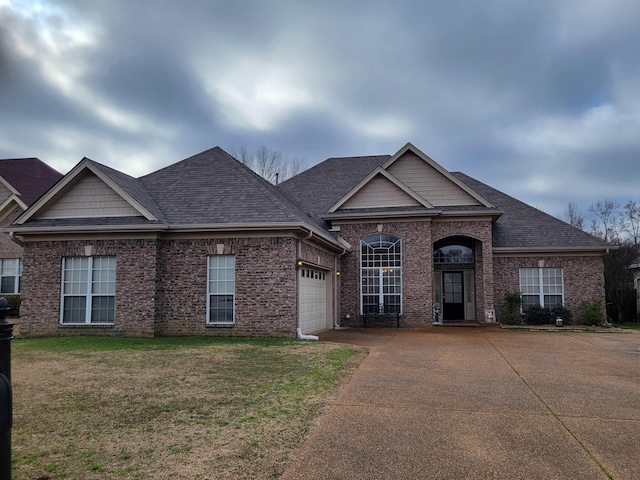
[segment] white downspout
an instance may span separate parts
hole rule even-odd
[[[297,330],[297,335],[298,339],[305,340],[312,340],[316,341],[319,340],[319,337],[315,335],[312,335],[302,334],[300,327],[298,327]]]

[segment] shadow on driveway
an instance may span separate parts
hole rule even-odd
[[[374,329],[333,330],[321,334],[321,340],[367,346],[369,354],[311,433],[281,479],[408,479],[427,478],[450,479],[538,479],[640,479],[640,335],[636,333],[538,332],[507,331],[497,328],[429,327],[416,330]]]

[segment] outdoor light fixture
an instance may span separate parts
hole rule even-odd
[[[298,259],[296,262],[296,269],[298,269],[302,267],[303,263],[301,259]]]
[[[340,271],[336,271],[336,276],[340,276],[341,275]]]

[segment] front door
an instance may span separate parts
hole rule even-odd
[[[464,288],[464,276],[462,271],[445,271],[443,274],[443,296],[443,317],[445,321],[463,321],[465,317]]]

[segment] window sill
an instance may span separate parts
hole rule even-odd
[[[61,328],[79,328],[84,329],[88,328],[95,329],[106,329],[113,328],[114,324],[113,323],[109,324],[79,324],[65,323],[63,324],[59,324],[60,329]]]
[[[204,326],[207,328],[228,328],[235,327],[236,324],[234,323],[208,323]]]

